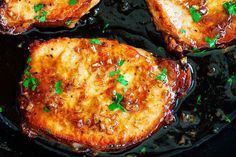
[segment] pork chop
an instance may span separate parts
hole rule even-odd
[[[176,99],[182,95],[185,95],[190,85],[191,79],[190,68],[181,66],[172,60],[166,59],[156,59],[149,52],[111,40],[101,39],[81,39],[59,38],[41,42],[43,41],[34,42],[30,47],[30,57],[21,84],[21,92],[19,98],[20,107],[22,112],[23,118],[22,128],[24,133],[32,137],[40,136],[47,137],[47,135],[59,141],[72,146],[82,146],[84,150],[87,148],[97,151],[109,151],[120,150],[138,143],[150,136],[167,121],[169,121]]]
[[[222,0],[158,0],[146,0],[147,3],[153,16],[154,22],[156,26],[159,31],[163,32],[163,34],[169,50],[177,52],[190,51],[194,49],[214,48],[217,46],[219,47],[231,42],[233,42],[236,38],[236,1]]]
[[[75,26],[76,22],[84,15],[88,13],[91,8],[98,4],[100,0],[19,0],[4,0],[0,2],[0,32],[8,34],[19,34],[28,30],[33,26],[45,27],[60,26],[66,26],[71,28]]]

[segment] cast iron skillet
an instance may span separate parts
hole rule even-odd
[[[10,151],[20,156],[32,151],[38,152],[42,153],[35,156],[53,156],[57,155],[64,156],[78,156],[67,148],[54,142],[39,138],[35,139],[30,139],[23,136],[20,132],[20,114],[18,110],[17,98],[18,84],[24,69],[29,52],[27,48],[30,43],[37,39],[47,39],[59,37],[86,37],[90,38],[99,37],[105,37],[111,39],[116,39],[121,42],[153,52],[156,57],[164,57],[179,60],[172,54],[167,53],[163,47],[165,47],[161,34],[156,31],[144,0],[121,0],[117,1],[113,0],[103,0],[91,13],[78,22],[77,27],[73,29],[62,28],[40,29],[36,28],[19,36],[10,36],[0,35],[0,104],[4,111],[0,115],[0,119],[1,123],[0,128],[2,136],[0,134],[0,148]],[[236,110],[235,106],[236,102],[236,46],[234,45],[223,49],[213,50],[209,50],[203,53],[188,54],[188,61],[192,68],[193,80],[191,89],[187,97],[177,101],[175,109],[175,121],[170,126],[166,126],[160,130],[155,134],[138,146],[118,154],[113,154],[116,156],[142,156],[149,155],[167,156],[174,155],[193,148],[208,140],[225,128],[230,121],[236,117]],[[109,153],[98,153],[97,156],[107,156],[112,155]],[[95,154],[85,153],[81,155],[91,156]],[[46,152],[44,148],[51,150]]]

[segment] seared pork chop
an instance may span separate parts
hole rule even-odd
[[[33,25],[41,27],[56,26],[61,26],[74,27],[77,21],[84,15],[88,13],[90,9],[96,5],[101,0],[2,0],[0,5],[0,32],[10,34],[18,34],[26,31],[30,29]]]
[[[190,86],[191,78],[190,68],[181,66],[174,61],[166,59],[157,59],[146,51],[113,41],[104,39],[81,39],[59,38],[43,42],[41,41],[34,42],[30,47],[30,57],[28,60],[28,66],[25,71],[22,82],[20,83],[21,91],[19,98],[19,102],[23,117],[22,131],[29,136],[41,136],[46,137],[46,135],[64,143],[75,146],[81,145],[85,148],[98,151],[106,151],[119,150],[138,143],[145,139],[155,132],[166,121],[170,118],[172,109],[178,96],[184,95]]]
[[[154,22],[156,26],[159,31],[163,32],[164,37],[170,51],[181,52],[186,51],[190,51],[194,49],[210,48],[214,48],[216,45],[221,46],[230,42],[236,39],[236,1],[222,0],[157,0],[146,0],[147,3],[153,16]]]

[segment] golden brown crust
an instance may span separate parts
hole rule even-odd
[[[191,76],[189,68],[184,69],[173,60],[156,59],[149,53],[141,49],[139,49],[113,41],[104,39],[100,39],[101,45],[95,44],[91,44],[89,39],[78,39],[60,38],[43,42],[37,41],[30,46],[30,55],[32,59],[29,65],[31,75],[38,80],[38,85],[36,90],[32,92],[31,87],[24,88],[20,82],[22,91],[19,98],[20,106],[24,120],[22,125],[24,133],[30,136],[45,136],[49,130],[52,137],[59,139],[70,145],[77,143],[84,147],[94,150],[105,151],[118,150],[136,144],[145,139],[157,130],[157,128],[162,126],[162,122],[172,109],[178,95],[185,94],[191,84]],[[108,107],[113,101],[113,90],[125,96],[121,103],[127,112],[123,112],[118,109],[110,111]],[[111,77],[109,72],[119,70],[128,82],[128,86],[123,85],[117,81],[117,75]],[[161,73],[162,68],[168,68],[168,82],[165,83],[154,78]],[[58,96],[55,91],[55,84],[59,79],[61,82],[62,93]],[[126,61],[120,67],[117,63],[121,59]],[[42,110],[46,106],[49,108],[49,113]],[[125,87],[127,87],[128,91],[124,91]],[[22,77],[25,79],[26,75]]]
[[[61,26],[74,27],[77,21],[84,15],[88,13],[91,8],[98,4],[100,0],[78,0],[76,5],[68,5],[69,0],[31,0],[20,0],[22,1],[14,0],[3,0],[2,4],[0,4],[0,32],[8,34],[19,34],[28,30],[33,26],[46,27]],[[37,16],[42,16],[42,10],[45,10],[47,13],[45,22],[38,22],[40,21],[34,18]],[[43,4],[43,9],[36,13],[34,7],[39,4]],[[69,23],[71,24],[66,24],[67,21],[73,21]]]
[[[176,0],[172,1],[164,0],[146,0],[147,3],[153,16],[154,22],[158,30],[162,31],[164,34],[165,40],[167,44],[170,51],[180,52],[192,50],[194,48],[198,48],[200,49],[209,47],[208,43],[205,40],[206,35],[211,39],[219,35],[219,39],[216,44],[220,47],[236,39],[236,16],[230,16],[226,11],[223,6],[224,3],[229,1],[227,0],[210,0],[206,1],[198,0]],[[203,12],[202,16],[201,21],[197,23],[192,20],[189,9],[191,5],[197,8]],[[185,31],[183,34],[183,30]]]

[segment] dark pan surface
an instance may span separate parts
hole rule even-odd
[[[0,135],[0,148],[9,151],[17,156],[29,156],[30,152],[41,152],[35,156],[53,156],[57,155],[64,156],[79,156],[76,154],[72,153],[66,148],[53,142],[42,139],[30,139],[20,134],[19,127],[20,113],[18,112],[17,99],[18,83],[23,72],[29,52],[27,48],[30,43],[37,39],[47,39],[64,36],[71,37],[105,37],[111,39],[117,39],[122,42],[153,52],[155,56],[166,57],[174,59],[179,59],[174,56],[165,52],[163,48],[165,46],[161,34],[156,31],[146,6],[144,0],[103,0],[90,14],[82,19],[74,29],[59,28],[43,29],[36,28],[19,36],[10,36],[0,35],[0,106],[4,109],[0,116],[0,130],[3,130]],[[175,110],[175,122],[169,126],[163,128],[143,143],[136,147],[119,154],[114,155],[119,156],[131,155],[136,156],[152,155],[165,156],[174,155],[183,151],[190,150],[215,136],[233,120],[236,116],[236,44],[224,49],[214,50],[210,50],[203,53],[189,54],[187,58],[193,70],[193,84],[188,96],[183,100],[178,100]],[[109,153],[97,153],[101,156],[109,156]],[[82,155],[91,156],[90,152]]]

